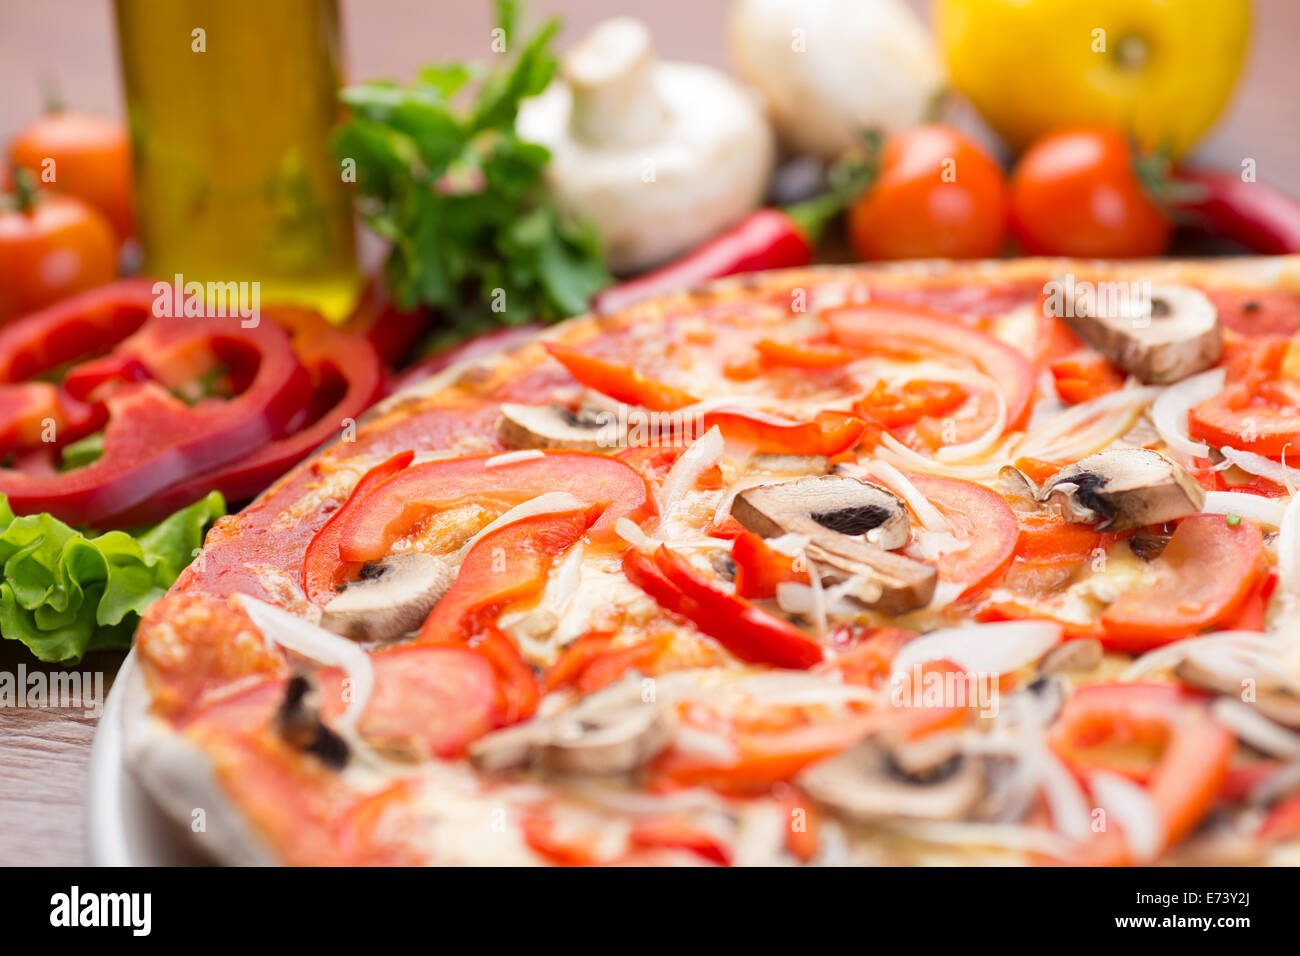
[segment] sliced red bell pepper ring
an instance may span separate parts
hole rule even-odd
[[[192,362],[198,353],[238,367],[246,381],[241,393],[229,400],[203,400],[190,407],[153,381],[117,381],[99,364],[80,383],[87,391],[68,390],[75,396],[102,394],[108,417],[101,456],[90,465],[51,476],[0,468],[0,488],[18,513],[49,512],[73,525],[96,524],[124,511],[195,472],[224,464],[279,436],[308,400],[308,377],[293,352],[286,334],[269,322],[253,328],[189,319],[153,319],[113,351],[113,363],[121,372],[135,362],[152,372],[165,369],[174,362]]]
[[[21,382],[45,374],[74,361],[105,352],[134,333],[151,317],[155,298],[152,279],[124,279],[72,296],[41,310],[12,321],[0,329],[0,383]]]
[[[291,318],[288,310],[280,308],[270,313],[277,323],[291,328],[293,348],[312,379],[313,398],[300,417],[306,421],[290,423],[288,434],[227,465],[192,476],[113,519],[117,526],[133,526],[153,523],[196,500],[212,490],[220,491],[229,503],[251,500],[282,474],[355,421],[382,394],[384,369],[370,342],[330,326],[318,314],[309,310],[291,310],[301,314]]]
[[[52,437],[57,447],[92,433],[102,426],[105,415],[104,408],[75,400],[56,385],[44,381],[0,385],[0,454],[25,449],[41,448],[47,437]]]
[[[599,505],[581,510],[533,515],[495,529],[478,540],[464,557],[452,586],[436,604],[419,633],[417,643],[445,643],[468,639],[484,629],[487,615],[508,603],[538,593],[545,585],[549,570],[556,556],[564,553],[582,537],[600,511]],[[382,484],[375,494],[384,495]]]
[[[683,616],[739,658],[748,662],[800,669],[811,667],[823,659],[824,651],[818,642],[786,621],[764,611],[743,598],[726,592],[714,585],[682,556],[661,545],[653,557],[631,548],[624,556],[622,568],[630,581],[648,594],[664,609]]]
[[[1205,816],[1219,793],[1236,747],[1235,735],[1212,720],[1202,704],[1175,686],[1135,684],[1094,684],[1077,688],[1065,705],[1048,738],[1053,751],[1079,774],[1103,768],[1143,782],[1161,820],[1161,852],[1182,839]],[[1083,862],[1130,862],[1122,840],[1113,827],[1082,850]],[[1098,757],[1097,748],[1112,743],[1126,753],[1139,743],[1159,750],[1148,766],[1135,766],[1129,760],[1113,765]]]
[[[695,403],[696,399],[684,390],[648,378],[630,366],[588,355],[574,348],[556,343],[545,343],[545,349],[556,359],[582,384],[625,404],[640,406],[653,411],[671,411]]]
[[[717,426],[727,439],[746,445],[755,452],[832,457],[854,446],[867,425],[862,419],[848,415],[828,415],[824,422],[801,422],[749,409],[719,408],[703,414],[702,423],[705,429]]]
[[[312,604],[323,605],[336,595],[338,587],[360,568],[360,564],[342,562],[339,557],[339,542],[342,518],[358,507],[360,502],[384,481],[409,465],[415,455],[411,449],[399,453],[368,470],[357,483],[348,498],[330,517],[310,541],[304,555],[301,579],[304,592]]]
[[[550,491],[567,491],[587,503],[605,506],[605,511],[589,530],[593,540],[608,542],[615,539],[614,526],[620,517],[640,522],[656,513],[654,499],[643,477],[618,459],[581,452],[552,452],[542,457],[489,465],[494,456],[486,455],[427,462],[409,467],[383,483],[379,490],[343,520],[340,539],[340,558],[346,561],[371,561],[385,556],[393,542],[407,533],[431,513],[463,502],[484,501],[512,505]]]

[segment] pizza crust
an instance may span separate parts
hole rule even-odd
[[[141,668],[135,665],[129,669],[122,691],[122,729],[124,744],[124,762],[127,768],[177,826],[183,828],[200,850],[221,864],[239,866],[275,865],[275,857],[252,831],[241,813],[228,799],[217,781],[210,757],[164,721],[149,713],[152,701]],[[195,831],[193,814],[197,808],[204,811],[204,829]]]

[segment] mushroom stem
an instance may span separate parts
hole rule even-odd
[[[574,139],[591,145],[630,148],[654,142],[661,138],[661,129],[667,117],[667,108],[654,88],[654,57],[649,31],[643,23],[632,18],[620,17],[603,22],[593,29],[563,59],[562,74],[572,89],[573,107],[570,119],[570,131]]]

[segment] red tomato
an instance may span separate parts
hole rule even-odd
[[[132,183],[127,132],[123,123],[96,114],[72,110],[59,110],[41,115],[21,129],[10,142],[10,161],[14,167],[28,169],[38,181],[56,191],[78,198],[104,215],[111,223],[119,239],[129,237],[134,231],[132,208]]]
[[[35,311],[72,294],[111,282],[116,273],[116,243],[110,226],[103,216],[76,198],[43,192],[34,196],[19,197],[12,208],[4,206],[6,197],[0,199],[0,322]]]
[[[1223,445],[1276,457],[1296,449],[1300,442],[1300,397],[1292,397],[1284,387],[1252,387],[1250,383],[1229,384],[1223,391],[1192,409],[1188,417],[1188,432],[1192,437],[1218,447]]]
[[[1098,258],[1123,258],[1161,255],[1168,243],[1171,225],[1158,206],[1145,194],[1134,168],[1134,155],[1124,135],[1115,129],[1084,127],[1053,132],[1038,141],[1021,157],[1011,180],[1011,220],[1016,237],[1027,253]]]
[[[955,478],[908,473],[907,478],[950,522],[954,536],[966,543],[966,548],[941,555],[937,562],[940,579],[966,585],[963,594],[968,594],[1002,572],[1014,555],[1020,528],[1015,514],[999,494],[978,484]]]
[[[889,140],[882,153],[880,173],[871,187],[848,211],[848,229],[854,252],[861,260],[923,258],[984,258],[996,256],[1002,248],[1008,211],[1008,193],[1003,170],[977,143],[951,127],[936,124],[913,128]]]
[[[1183,519],[1155,564],[1156,578],[1152,584],[1125,592],[1102,613],[1101,621],[1106,635],[1102,640],[1109,649],[1138,654],[1229,620],[1250,594],[1263,564],[1263,538],[1259,527],[1246,520],[1232,527],[1222,515],[1205,514]]]

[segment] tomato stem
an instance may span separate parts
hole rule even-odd
[[[34,177],[28,169],[14,166],[12,170],[14,185],[14,205],[18,212],[25,214],[29,214],[35,206],[37,195],[37,185]]]
[[[783,210],[794,222],[811,246],[819,241],[828,223],[841,213],[859,196],[871,187],[878,175],[882,142],[881,134],[876,129],[862,132],[863,147],[849,153],[828,170],[828,189],[814,197],[786,206]]]

